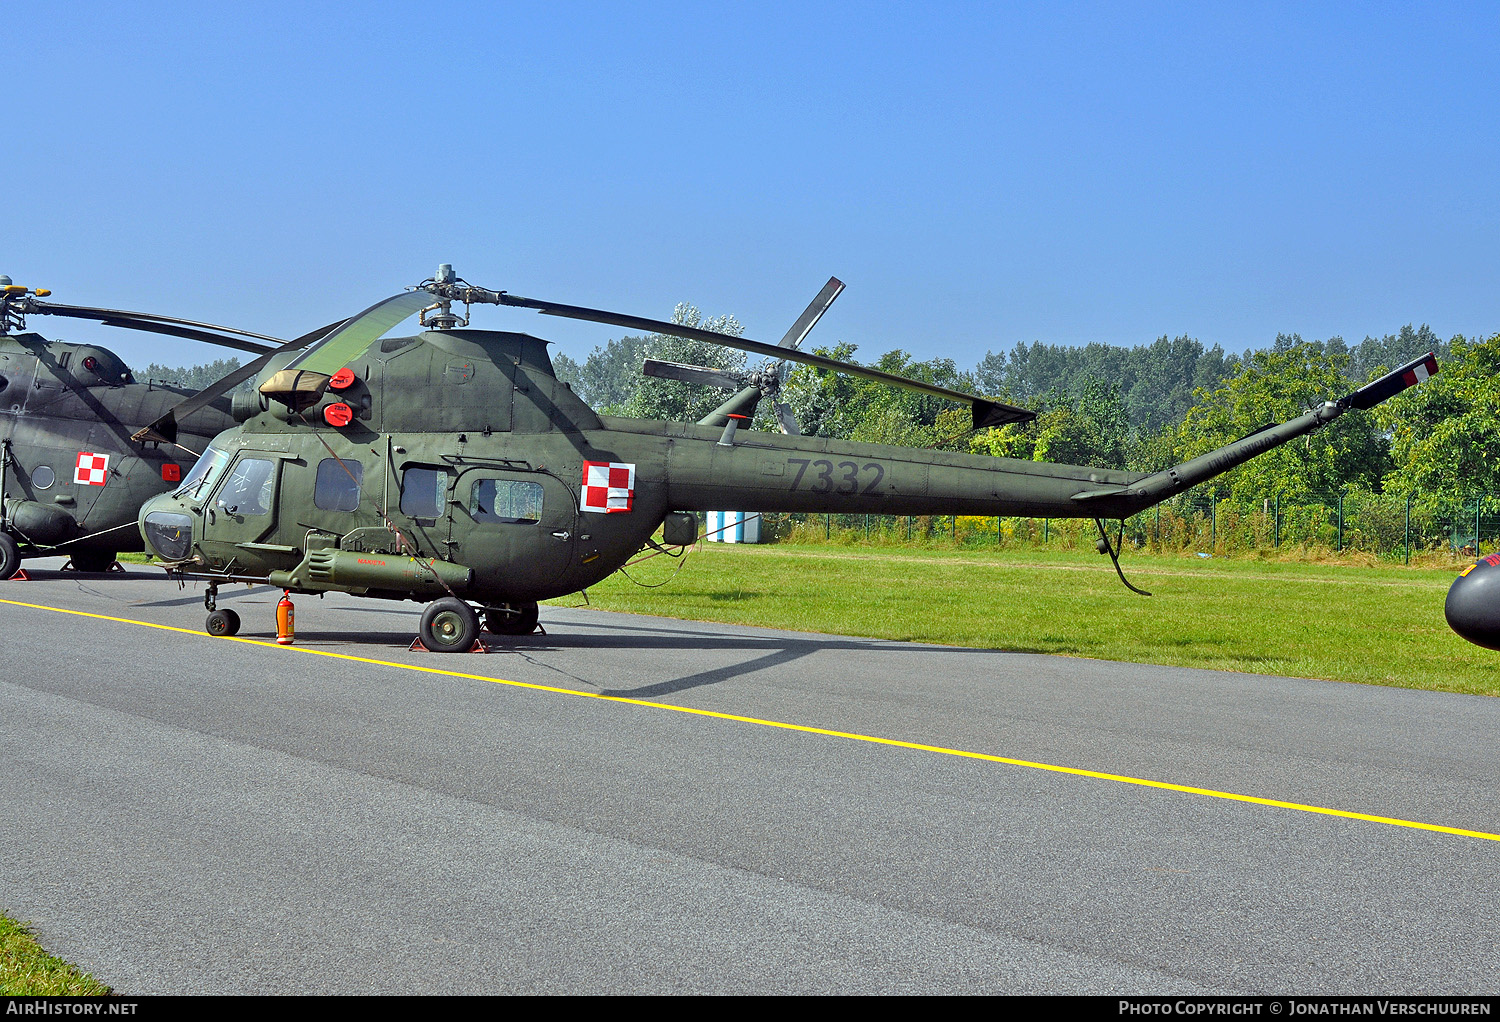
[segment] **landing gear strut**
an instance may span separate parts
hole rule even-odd
[[[217,609],[216,602],[218,587],[217,583],[209,583],[205,589],[204,598],[205,608],[209,611],[205,624],[205,631],[211,636],[227,637],[237,635],[241,622],[239,616],[235,611],[228,609]]]
[[[492,633],[500,635],[528,635],[536,630],[539,618],[539,608],[536,602],[502,604],[486,608],[484,612],[485,627]]]

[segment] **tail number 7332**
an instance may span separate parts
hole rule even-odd
[[[855,462],[788,458],[787,463],[798,467],[792,483],[792,490],[802,489],[812,493],[831,493],[849,495],[859,492],[870,493],[883,480],[884,470],[880,464],[871,462],[860,465]],[[860,475],[863,471],[869,477],[861,488]]]

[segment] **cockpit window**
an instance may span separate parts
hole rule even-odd
[[[230,514],[247,515],[263,515],[269,512],[273,498],[274,476],[274,461],[243,457],[234,466],[219,493],[215,503]]]
[[[198,499],[216,480],[229,460],[229,454],[210,446],[192,468],[184,479],[181,486],[174,492],[173,496]]]

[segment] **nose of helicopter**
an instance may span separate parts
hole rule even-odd
[[[162,494],[146,502],[142,507],[138,517],[138,526],[147,548],[166,561],[175,562],[185,560],[192,548],[192,519],[181,502],[169,494]]]
[[[1500,651],[1500,552],[1486,556],[1464,570],[1451,586],[1445,602],[1445,616],[1449,625],[1458,635],[1475,644]]]

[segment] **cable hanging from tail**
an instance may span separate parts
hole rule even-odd
[[[1112,545],[1109,539],[1102,519],[1094,518],[1100,537],[1096,546],[1100,553],[1108,553],[1111,558],[1117,573],[1121,581],[1128,589],[1142,596],[1150,597],[1152,594],[1137,587],[1130,583],[1123,573],[1118,558],[1117,551],[1123,540],[1124,519],[1120,519],[1120,526],[1115,543]]]

